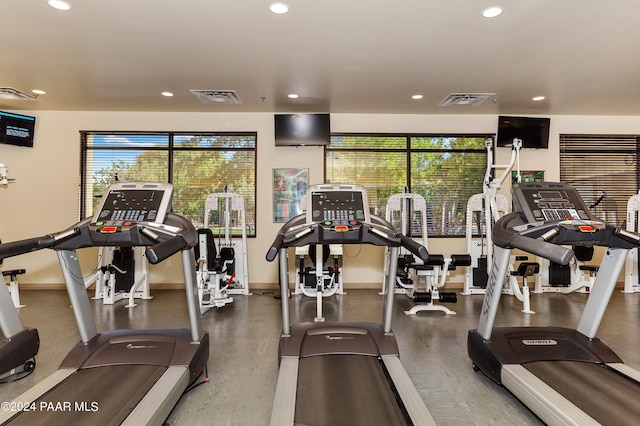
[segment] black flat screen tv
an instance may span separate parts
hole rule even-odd
[[[513,142],[514,138],[521,139],[523,148],[546,149],[548,146],[550,118],[540,118],[505,116],[499,116],[496,146],[500,147],[511,146]]]
[[[275,114],[275,146],[316,146],[329,145],[330,141],[330,114]]]
[[[0,143],[5,144],[27,147],[33,147],[35,124],[35,117],[28,116],[12,113],[4,112],[0,112]]]

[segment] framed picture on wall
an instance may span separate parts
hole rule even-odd
[[[303,200],[309,183],[308,177],[309,173],[307,168],[278,168],[273,170],[273,217],[274,222],[285,222],[303,212],[302,198]]]

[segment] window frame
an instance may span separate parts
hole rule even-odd
[[[486,171],[487,153],[485,144],[482,148],[472,149],[458,149],[414,148],[412,145],[412,139],[438,138],[451,139],[457,138],[482,139],[484,140],[491,139],[495,145],[495,134],[479,133],[473,133],[469,134],[461,133],[349,133],[344,133],[331,133],[331,139],[332,143],[324,147],[324,156],[323,161],[324,175],[324,181],[328,182],[328,153],[332,152],[381,153],[404,153],[406,165],[405,185],[411,193],[412,189],[412,160],[412,154],[439,153],[475,153],[483,156],[484,167],[482,171],[482,178],[476,183],[480,194],[482,190],[483,178]],[[405,138],[405,143],[403,147],[385,148],[366,147],[360,148],[346,148],[333,145],[333,139],[341,137],[386,138]],[[429,234],[428,238],[465,238],[465,234],[456,234],[434,235]]]
[[[640,188],[640,141],[640,135],[590,134],[559,134],[559,170],[560,180],[574,185],[585,201],[594,215],[620,227],[625,227],[627,218],[627,203],[630,196],[637,195]],[[606,164],[605,168],[586,168],[591,174],[587,176],[578,173],[581,169],[579,158],[593,155],[595,164]],[[620,174],[633,173],[633,178],[623,182],[619,181],[612,185],[609,181]],[[591,187],[599,192],[589,194],[584,192],[586,187]],[[616,164],[606,160],[607,156],[619,161]],[[629,166],[633,171],[625,170],[621,163]],[[612,203],[615,204],[615,215],[611,210]],[[579,170],[566,170],[570,167]],[[603,192],[601,200],[598,195]]]
[[[246,233],[248,238],[255,238],[257,234],[257,199],[257,190],[255,182],[257,182],[258,142],[257,131],[236,131],[222,132],[200,131],[95,131],[81,130],[80,135],[80,173],[78,193],[79,198],[78,215],[81,220],[90,215],[87,210],[88,196],[87,185],[90,185],[87,167],[89,151],[159,151],[167,153],[167,159],[166,182],[174,184],[174,169],[175,153],[182,152],[205,151],[210,152],[239,152],[244,151],[253,153],[253,175],[254,183],[252,191],[253,200],[245,200],[245,207],[248,226],[249,220],[253,216],[253,224],[249,227],[251,232]],[[167,146],[118,146],[101,145],[97,146],[88,144],[90,137],[95,135],[106,136],[136,136],[167,137]],[[199,137],[244,137],[253,141],[253,147],[210,146],[206,147],[181,146],[174,143],[176,137],[187,135]],[[253,206],[252,213],[247,209],[248,204]]]

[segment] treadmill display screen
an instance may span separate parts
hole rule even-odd
[[[161,222],[165,219],[159,216],[159,212],[161,204],[165,191],[161,190],[145,189],[110,190],[103,201],[101,210],[96,217],[97,221],[101,221],[107,224],[121,224],[126,221],[133,222]]]
[[[315,191],[311,193],[311,212],[306,212],[308,222],[331,222],[332,225],[345,225],[354,224],[351,222],[360,222],[365,220],[365,211],[363,201],[362,192],[356,191]],[[310,218],[309,213],[312,213]]]
[[[551,221],[556,222],[568,220],[592,220],[591,214],[575,188],[568,184],[562,183],[540,182],[531,182],[529,183],[519,183],[514,185],[512,189],[514,203],[518,211],[523,212],[529,223]]]

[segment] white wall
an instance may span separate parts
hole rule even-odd
[[[257,216],[257,237],[248,241],[249,277],[251,284],[271,284],[277,281],[277,265],[266,262],[265,253],[281,225],[272,221],[272,168],[309,168],[310,183],[320,183],[323,179],[323,149],[318,147],[274,147],[273,133],[273,113],[168,113],[122,112],[30,111],[37,119],[34,149],[0,145],[0,161],[9,167],[9,176],[17,181],[0,191],[3,207],[0,211],[0,237],[5,241],[28,238],[62,230],[76,222],[79,186],[79,132],[83,130],[104,131],[258,131]],[[494,133],[497,127],[497,115],[398,115],[332,114],[332,132]],[[556,116],[551,119],[549,150],[525,150],[521,157],[521,170],[545,170],[547,180],[557,180],[559,176],[558,135],[562,133],[599,134],[640,134],[640,117],[572,116]],[[4,268],[26,267],[28,273],[21,277],[21,282],[29,284],[60,284],[62,280],[55,254],[50,251],[40,251],[5,260]],[[344,259],[344,283],[368,284],[381,282],[383,252],[381,248],[363,247],[361,252],[352,247],[347,252],[358,257]],[[152,267],[152,283],[177,283],[181,281],[180,261],[176,258],[168,268],[165,263]],[[447,254],[465,252],[465,242],[460,239],[430,239],[429,246],[430,252]],[[96,260],[95,250],[82,250],[81,257],[87,273]],[[496,154],[496,161],[501,164],[507,161],[511,150],[501,147]]]

